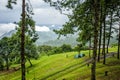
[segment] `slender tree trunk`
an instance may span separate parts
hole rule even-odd
[[[104,57],[103,64],[107,63],[106,62],[106,58],[105,47],[105,36],[106,24],[106,5],[105,0],[104,1],[104,10],[103,14],[104,12],[103,16],[104,14],[103,19],[103,51],[102,52]]]
[[[91,57],[91,38],[90,36],[89,47],[89,57]]]
[[[0,67],[1,69],[2,72],[4,69],[4,65],[2,63]]]
[[[6,70],[9,70],[9,61],[7,56],[5,60],[6,60]]]
[[[100,21],[100,29],[99,33],[100,31],[99,36],[99,44],[98,57],[98,63],[100,60],[101,46],[102,36],[102,19],[103,21],[102,12],[102,6],[101,4],[101,8]]]
[[[112,24],[113,20],[112,22],[113,12],[111,10],[111,15],[110,19],[111,17],[110,25],[109,34],[107,46],[107,52],[108,54],[108,49],[110,41],[111,34]]]
[[[29,58],[26,59],[29,61],[30,65],[31,68],[32,64]]]
[[[94,17],[94,22],[95,20],[94,25],[94,42],[93,55],[92,65],[91,70],[91,80],[96,80],[96,62],[97,48],[98,38],[98,34],[99,20],[99,5],[100,1],[98,0],[94,0],[93,3]]]
[[[119,35],[118,42],[118,50],[117,59],[119,59],[120,55],[119,57],[120,51],[120,21],[119,23],[119,33],[118,37]]]
[[[25,48],[24,50],[25,46],[24,48],[25,44],[24,46],[25,42],[25,0],[22,0],[22,20],[21,33],[21,70],[22,76],[22,80],[26,80],[25,75]]]
[[[104,58],[103,63],[104,65],[106,63],[106,59],[105,46],[105,24],[106,26],[105,19],[105,15],[104,17],[104,24],[103,22],[104,26],[103,37],[103,54]],[[104,12],[104,14],[105,14],[105,13]]]

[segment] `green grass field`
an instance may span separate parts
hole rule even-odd
[[[76,59],[74,57],[75,54],[77,54],[77,52],[70,52],[58,54],[53,55],[49,56],[43,56],[37,60],[31,60],[33,64],[33,66],[31,67],[29,67],[29,63],[27,61],[26,66],[27,66],[26,77],[27,79],[25,80],[64,80],[62,79],[69,80],[90,80],[91,72],[91,63],[88,67],[84,62],[89,58],[88,55],[88,51],[86,50],[87,51],[82,51],[86,56],[82,58]],[[106,65],[102,65],[102,59],[101,62],[97,63],[96,75],[97,79],[98,80],[120,80],[119,76],[120,72],[120,60],[117,60],[116,56],[114,57],[107,58],[107,62]],[[0,72],[0,80],[21,80],[21,70],[16,71],[10,70],[11,71],[6,71]],[[115,48],[109,48],[110,53],[111,52],[115,52],[117,51],[117,47],[113,47]],[[105,76],[105,71],[108,71],[108,76]],[[20,66],[18,65],[11,65],[14,66]],[[68,55],[68,57],[65,56]]]

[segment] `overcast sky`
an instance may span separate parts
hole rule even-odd
[[[39,27],[38,24],[52,24],[50,25],[55,24],[63,25],[61,24],[63,24],[68,20],[66,16],[61,14],[60,13],[59,11],[54,9],[55,8],[48,6],[50,5],[46,3],[42,0],[30,0],[33,7],[33,9],[35,16],[34,14],[33,18],[36,22],[38,28]],[[9,31],[10,30],[14,28],[10,26],[12,25],[12,26],[14,25],[10,23],[17,22],[20,20],[21,10],[21,0],[17,0],[18,2],[18,4],[14,6],[14,9],[12,10],[10,10],[5,7],[7,3],[8,0],[0,0],[0,35],[5,32]],[[4,28],[4,25],[7,26],[8,29],[7,30],[5,26]],[[45,28],[45,25],[43,25],[44,27],[42,28]],[[25,0],[27,1],[29,0]]]

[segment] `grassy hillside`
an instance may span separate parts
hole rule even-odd
[[[87,66],[85,63],[86,60],[88,60],[88,51],[82,51],[82,53],[86,54],[86,56],[82,58],[76,59],[74,59],[74,55],[78,53],[76,52],[71,52],[59,54],[48,56],[44,56],[40,58],[37,60],[32,60],[33,65],[34,66],[29,68],[29,63],[26,64],[27,68],[26,74],[27,80],[64,80],[62,79],[69,80],[90,80],[91,70],[91,65]],[[97,63],[97,80],[119,80],[120,68],[119,63],[120,65],[120,60],[117,60],[116,57],[109,57],[111,58],[107,58],[107,64],[105,65],[102,64],[102,59],[100,63]],[[21,80],[20,77],[20,70],[16,71],[12,70],[12,69],[9,71],[0,72],[0,80]],[[109,49],[109,51],[115,51],[118,49],[114,47],[114,48]],[[105,71],[108,71],[108,76],[104,76]],[[20,66],[18,65],[12,65],[13,68],[13,66]],[[68,57],[65,56],[68,55]]]

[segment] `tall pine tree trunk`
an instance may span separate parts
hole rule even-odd
[[[110,19],[111,19],[110,24],[109,34],[107,46],[107,54],[109,52],[108,49],[110,41],[111,33],[112,28],[112,24],[113,20],[112,22],[113,14],[113,12],[111,10],[111,14]]]
[[[96,80],[96,62],[97,48],[98,38],[98,34],[99,20],[99,5],[100,1],[98,0],[93,0],[93,4],[94,18],[94,42],[93,55],[92,65],[91,70],[91,80]]]
[[[119,30],[118,37],[119,35],[118,42],[118,48],[117,59],[119,59],[120,57],[119,53],[120,55],[120,10],[119,12],[120,7],[120,5],[118,8],[117,15],[119,19]]]
[[[98,57],[98,63],[100,60],[101,46],[102,36],[102,19],[103,21],[102,14],[102,6],[101,4],[100,16],[100,27],[99,31],[100,29],[99,34],[99,44]]]
[[[103,64],[105,64],[106,60],[105,47],[105,15],[104,17],[104,23],[102,24],[104,24],[103,28],[104,26],[103,35],[103,53],[104,57]]]
[[[91,57],[91,37],[90,35],[89,47],[89,57]]]
[[[118,37],[119,35],[118,42],[118,48],[117,59],[119,59],[120,55],[119,57],[120,51],[120,21],[119,23],[119,32]]]
[[[106,62],[106,58],[105,47],[105,37],[106,25],[106,7],[105,0],[104,1],[104,10],[103,14],[104,12],[103,16],[104,14],[103,19],[103,51],[102,52],[104,57],[103,64],[107,63]]]
[[[25,42],[25,0],[22,0],[22,20],[21,33],[21,70],[22,76],[22,80],[26,80],[25,75],[25,48],[24,50],[25,46],[24,48],[25,44],[24,46]]]
[[[104,58],[103,63],[104,65],[106,61],[106,57],[105,48],[105,23],[106,25],[105,20],[105,15],[104,18],[104,23],[102,24],[104,24],[103,28],[104,26],[103,35],[103,53],[102,51]]]

